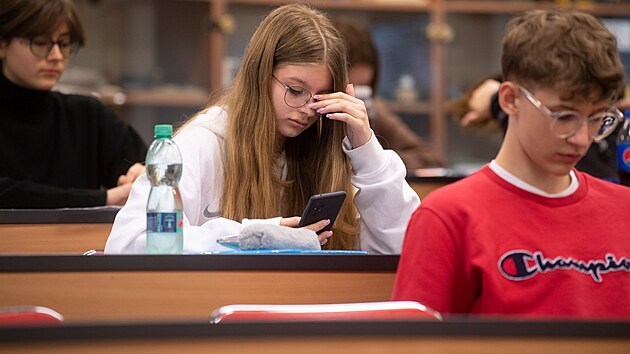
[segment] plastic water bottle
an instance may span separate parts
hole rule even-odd
[[[617,161],[619,180],[622,185],[630,186],[630,110],[625,110],[624,115],[625,119],[616,139],[617,151]]]
[[[146,158],[146,164],[147,176],[151,184],[146,210],[147,214],[147,230],[146,251],[150,254],[183,254],[183,208],[178,186],[183,171],[181,153],[172,138],[172,125],[155,125],[155,139],[150,146]]]

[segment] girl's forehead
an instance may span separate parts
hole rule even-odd
[[[319,63],[317,64],[286,64],[280,65],[275,69],[276,76],[282,79],[287,80],[286,84],[298,84],[304,86],[310,90],[318,92],[332,89],[332,76],[327,66]]]
[[[69,33],[69,26],[65,23],[63,23],[60,25],[52,32],[53,36],[56,36]]]
[[[57,25],[53,28],[47,29],[43,32],[36,33],[33,37],[55,38],[62,35],[69,35],[70,33],[70,29],[67,23],[65,22],[61,22],[61,23]]]

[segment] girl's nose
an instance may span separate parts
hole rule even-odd
[[[64,58],[58,43],[54,43],[52,47],[46,58],[49,60],[63,60]]]

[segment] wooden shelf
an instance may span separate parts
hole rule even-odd
[[[147,89],[145,90],[134,90],[105,94],[99,96],[100,100],[107,105],[116,106],[147,106],[170,107],[202,107],[208,103],[208,96],[200,93],[188,93],[184,91],[176,91],[162,92],[158,90]],[[388,108],[394,112],[401,114],[415,114],[420,115],[429,114],[431,111],[430,103],[426,101],[409,102],[389,101],[384,101]]]
[[[171,88],[163,89],[137,89],[112,93],[104,94],[100,96],[101,101],[108,105],[117,106],[147,106],[170,107],[196,107],[201,108],[207,104],[209,95],[198,90],[182,89]]]
[[[325,9],[350,9],[355,10],[386,11],[403,11],[424,12],[429,10],[434,0],[317,0],[315,1],[303,1],[314,7]],[[263,0],[229,0],[228,2],[232,4],[263,5],[269,5],[270,6],[294,3],[297,1],[291,0],[277,0],[273,1]]]
[[[429,102],[425,101],[408,102],[390,101],[385,101],[388,108],[392,111],[399,114],[410,114],[425,115],[431,113],[431,106]]]
[[[502,1],[496,0],[492,1],[458,0],[444,0],[444,9],[448,12],[487,14],[513,14],[519,12],[535,9],[543,9],[559,7],[574,8],[600,16],[619,16],[630,15],[630,4],[626,3],[622,4],[607,3],[579,2],[566,5],[558,4],[553,2],[515,1]]]

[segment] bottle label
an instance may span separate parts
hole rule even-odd
[[[183,254],[183,218],[181,212],[171,212],[167,213],[151,212],[147,214],[147,228],[146,251],[149,254]]]
[[[147,214],[147,232],[181,232],[183,226],[183,222],[182,213],[171,212],[165,213],[151,212]]]
[[[630,171],[630,143],[619,143],[617,146],[617,159],[618,169],[621,171]]]

